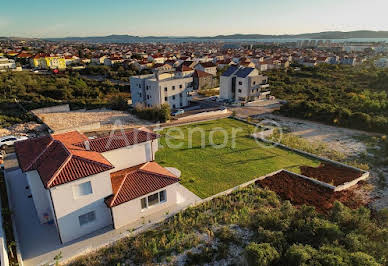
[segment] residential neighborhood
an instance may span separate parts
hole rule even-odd
[[[143,1],[37,1],[2,2],[0,24],[0,266],[196,265],[293,266],[311,265],[330,266],[334,265],[381,266],[388,264],[388,23],[385,18],[388,5],[384,0],[366,1],[247,1],[243,2],[155,0]]]

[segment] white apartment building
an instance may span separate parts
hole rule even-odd
[[[182,75],[182,73],[155,73],[147,75],[136,76],[130,77],[130,83],[132,99],[132,104],[134,105],[141,104],[147,107],[152,107],[159,106],[165,103],[168,103],[172,109],[180,108],[188,106],[190,103],[191,97],[191,93],[193,90],[193,78],[191,75],[187,76]]]
[[[270,94],[269,86],[268,81],[268,77],[261,75],[257,69],[248,67],[235,66],[231,66],[220,76],[220,98],[223,99],[234,100],[232,101],[239,102],[252,101],[258,99],[262,99],[266,97]]]
[[[4,57],[0,57],[0,70],[11,69],[15,69],[16,67],[15,61],[13,59],[9,59]]]

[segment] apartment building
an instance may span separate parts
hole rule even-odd
[[[260,74],[258,70],[254,68],[249,67],[235,66],[230,66],[222,75],[220,78],[220,98],[223,99],[232,100],[236,102],[240,102],[251,101],[267,97],[270,93],[268,81],[268,77]]]
[[[147,107],[152,107],[159,106],[165,103],[168,103],[172,109],[180,108],[188,106],[190,103],[191,97],[191,93],[193,89],[193,78],[191,75],[185,76],[180,73],[176,73],[172,72],[168,73],[160,73],[156,72],[153,74],[130,77],[130,83],[132,98],[132,104],[134,105],[141,104]]]

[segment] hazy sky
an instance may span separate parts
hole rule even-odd
[[[118,34],[125,34],[145,36],[149,35],[178,36],[203,36],[223,34],[246,33],[269,34],[290,34],[336,30],[345,31],[366,29],[371,30],[388,30],[388,0],[59,0],[1,0],[0,9],[0,36],[42,37],[87,36]]]

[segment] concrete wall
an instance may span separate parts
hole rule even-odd
[[[79,179],[75,181],[54,187],[50,188],[55,211],[56,213],[59,231],[63,243],[70,241],[92,232],[109,225],[112,224],[112,220],[110,210],[103,201],[108,196],[112,194],[112,187],[109,172],[104,172],[95,175]],[[76,198],[73,193],[73,187],[87,181],[91,181],[92,190],[92,194]],[[95,210],[96,216],[96,220],[92,223],[81,226],[79,222],[79,216],[87,213]]]
[[[227,77],[221,76],[220,79],[220,98],[223,99],[231,99],[232,95],[232,79],[231,77]]]
[[[114,228],[119,228],[130,223],[135,221],[139,219],[144,219],[144,222],[147,223],[147,216],[163,210],[176,204],[177,204],[177,195],[176,188],[179,184],[175,183],[162,189],[151,193],[141,197],[119,205],[112,208],[112,212],[114,223]],[[146,209],[141,210],[141,198],[143,198],[158,192],[163,191],[161,190],[166,190],[167,200],[166,202],[150,207]]]
[[[115,168],[111,170],[113,172],[130,167],[154,160],[156,152],[158,148],[158,140],[153,140],[151,147],[151,141],[141,143],[131,146],[102,153],[102,154]]]
[[[26,177],[32,196],[34,204],[40,223],[45,223],[54,219],[54,216],[50,206],[51,202],[49,191],[44,187],[38,172],[36,170],[32,171],[26,172]]]
[[[66,105],[61,105],[49,107],[36,109],[32,110],[33,113],[36,114],[55,113],[58,112],[69,112],[70,110],[70,108],[68,104],[64,104]]]

